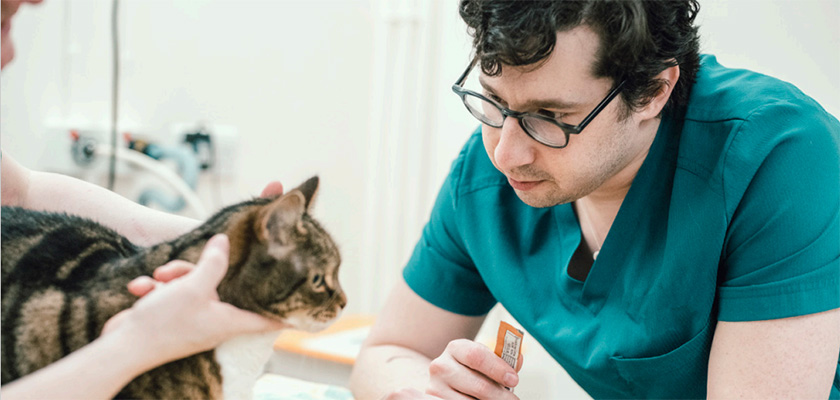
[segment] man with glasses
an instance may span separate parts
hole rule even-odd
[[[474,37],[475,59],[452,88],[481,124],[453,164],[422,236],[357,360],[350,386],[359,399],[440,398],[516,399],[505,387],[517,386],[518,374],[488,349],[472,341],[490,308],[500,302],[586,392],[596,398],[697,398],[701,397],[800,398],[840,398],[840,122],[791,85],[753,72],[724,68],[711,56],[698,55],[697,1],[541,1],[461,0],[460,12]],[[477,74],[481,89],[464,85]]]

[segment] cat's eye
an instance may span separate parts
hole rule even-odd
[[[321,274],[315,274],[313,277],[311,282],[313,286],[320,286],[323,282],[323,275]]]

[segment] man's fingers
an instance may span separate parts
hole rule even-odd
[[[278,196],[283,194],[283,187],[280,181],[273,181],[268,183],[261,193],[261,197],[265,198]]]
[[[224,277],[228,267],[229,247],[229,240],[226,234],[217,234],[207,242],[194,271],[186,278],[190,278],[194,276],[201,286],[211,286],[215,289]]]
[[[430,398],[435,399],[462,400],[472,400],[478,398],[464,394],[452,388],[448,387],[442,390],[438,390],[430,387],[426,391],[426,397],[422,397],[425,399]]]
[[[513,369],[506,362],[496,355],[488,348],[475,342],[468,340],[462,339],[451,342],[446,348],[458,362],[478,372],[499,383],[509,387],[515,386],[518,382],[518,377]]]
[[[524,357],[520,352],[516,366],[516,370],[517,374],[521,369],[524,361]]]
[[[448,349],[443,355],[432,361],[429,367],[430,383],[426,390],[427,394],[447,399],[496,399],[507,400],[512,398],[507,390],[502,387],[499,383],[489,378],[484,374],[465,365],[452,356]]]
[[[426,391],[428,394],[448,399],[483,399],[508,400],[514,397],[509,391],[497,383],[482,375],[478,374],[461,379],[454,380],[448,391],[442,392],[437,392],[430,389]]]
[[[412,388],[404,388],[397,391],[391,393],[386,396],[381,400],[420,400],[439,399],[439,397],[434,397],[422,393],[416,389]]]

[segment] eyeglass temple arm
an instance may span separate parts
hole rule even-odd
[[[465,70],[456,82],[454,86],[459,86],[459,87],[463,85],[466,78],[469,73],[475,65],[477,63],[478,59],[477,57],[474,57],[467,68]]]
[[[626,80],[622,80],[609,94],[606,98],[600,102],[592,112],[579,124],[575,128],[576,132],[573,133],[578,133],[600,113],[620,92]]]

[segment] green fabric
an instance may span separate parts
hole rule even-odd
[[[580,227],[569,203],[539,210],[523,204],[488,159],[478,131],[468,140],[441,189],[429,221],[403,274],[407,284],[420,296],[443,309],[466,315],[482,315],[500,301],[592,397],[600,398],[705,397],[709,350],[717,321],[767,320],[814,313],[840,307],[840,123],[792,85],[753,72],[723,68],[713,56],[705,56],[686,110],[664,114],[657,136],[584,283],[567,275],[568,262],[581,241]],[[836,378],[831,397],[840,397],[840,378]]]

